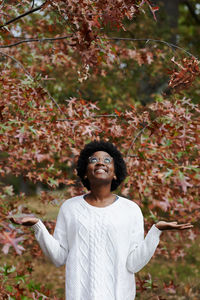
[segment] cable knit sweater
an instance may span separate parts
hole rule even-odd
[[[66,264],[66,300],[134,300],[136,292],[134,274],[143,268],[149,261],[153,255],[159,242],[159,237],[162,232],[153,225],[144,239],[144,230],[143,217],[139,206],[134,202],[122,197],[118,197],[116,201],[105,207],[96,207],[89,204],[82,195],[70,199],[64,202],[61,207],[58,215],[54,235],[50,235],[44,224],[39,220],[33,227],[37,241],[38,241],[44,253],[57,267]]]

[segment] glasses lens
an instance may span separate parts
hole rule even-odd
[[[89,163],[94,164],[101,161],[99,158],[93,156],[88,158]],[[106,157],[103,159],[103,163],[108,164],[110,164],[112,161],[112,157]]]
[[[104,160],[104,163],[109,164],[111,163],[112,159],[108,157],[107,156]]]
[[[89,162],[92,163],[97,163],[98,159],[95,157],[89,157]]]

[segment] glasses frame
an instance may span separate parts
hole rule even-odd
[[[88,156],[88,163],[93,164],[98,163],[102,160],[99,158],[94,156],[90,156],[89,158]],[[106,165],[108,165],[112,163],[113,159],[113,157],[104,157],[103,159],[104,161],[102,162]],[[92,158],[96,158],[97,160],[95,163],[91,161]],[[108,163],[105,162],[105,159],[110,159],[110,162]]]

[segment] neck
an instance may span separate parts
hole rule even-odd
[[[111,186],[110,184],[108,185],[98,185],[98,187],[95,183],[95,186],[89,186],[91,187],[91,191],[90,194],[89,194],[92,199],[96,201],[100,201],[102,202],[106,200],[112,196],[111,190]]]

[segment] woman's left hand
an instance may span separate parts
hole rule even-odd
[[[190,229],[194,226],[191,223],[179,224],[175,221],[176,222],[170,222],[160,221],[154,225],[160,230],[181,230]]]

